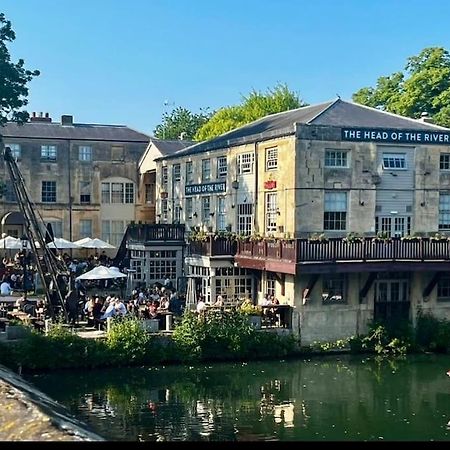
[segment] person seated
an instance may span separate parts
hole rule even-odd
[[[4,296],[8,296],[12,294],[12,289],[8,281],[4,279],[0,285],[0,295]]]
[[[207,306],[203,298],[200,298],[198,302],[197,301],[196,312],[200,314],[204,312],[205,311]]]
[[[224,302],[223,298],[221,294],[218,294],[216,300],[216,301],[213,305],[213,306],[218,307],[222,307],[224,306]]]

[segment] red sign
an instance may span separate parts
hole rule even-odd
[[[276,180],[269,180],[264,182],[264,188],[267,189],[275,189],[277,185],[277,184]]]

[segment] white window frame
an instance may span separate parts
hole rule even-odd
[[[450,153],[441,153],[440,156],[440,170],[443,171],[450,171]]]
[[[244,175],[253,173],[254,169],[254,153],[250,152],[246,153],[243,153],[238,155],[237,157],[238,175]]]
[[[324,230],[329,231],[345,231],[347,227],[348,197],[347,192],[337,191],[325,192],[324,199]],[[342,224],[344,221],[344,227],[335,225]],[[327,225],[333,223],[333,226]]]
[[[41,145],[41,160],[50,161],[56,161],[57,159],[57,146],[55,145]]]
[[[56,181],[43,180],[41,183],[41,199],[42,203],[57,203],[57,185]],[[44,200],[44,194],[46,197],[51,195],[52,196],[52,200]]]
[[[406,153],[399,153],[383,152],[382,157],[382,161],[383,169],[388,170],[407,170]]]
[[[163,166],[162,168],[161,181],[162,187],[164,191],[167,190],[168,182],[168,170],[167,166]]]
[[[266,171],[276,170],[278,167],[278,147],[271,147],[265,149],[266,165]]]
[[[266,232],[273,232],[277,231],[278,207],[278,197],[277,193],[265,193],[265,218]]]
[[[92,161],[92,146],[79,146],[79,161],[88,162]]]
[[[173,180],[175,182],[179,182],[181,179],[181,166],[178,162],[178,164],[174,164],[172,168]]]
[[[325,159],[324,166],[328,168],[349,168],[349,150],[333,149],[325,149]]]
[[[217,158],[217,178],[226,177],[227,175],[228,166],[227,165],[227,157],[225,156],[221,156]]]
[[[243,235],[251,235],[253,231],[253,203],[243,203],[237,205],[238,209],[237,224],[237,230],[238,234]]]
[[[11,151],[11,155],[15,160],[21,159],[21,145],[17,143],[4,143],[5,147],[9,147]]]
[[[439,209],[438,230],[450,230],[450,192],[439,192]]]
[[[191,219],[193,214],[193,198],[191,197],[187,198],[186,199],[186,204],[185,202],[186,208],[186,213],[187,219]]]
[[[211,161],[208,157],[208,159],[202,159],[202,182],[208,181],[211,180]]]
[[[221,196],[217,197],[217,230],[220,231],[225,231],[226,229],[227,222],[226,209],[226,199],[224,196]]]
[[[210,218],[211,206],[211,197],[209,196],[205,196],[201,198],[201,214],[202,222],[207,223],[209,223]]]
[[[193,183],[194,179],[193,168],[193,162],[191,161],[187,161],[186,164],[185,168],[186,170],[186,184]]]
[[[91,237],[93,233],[92,232],[92,220],[90,219],[81,219],[79,222],[80,226],[79,227],[79,233],[80,239],[86,237]]]

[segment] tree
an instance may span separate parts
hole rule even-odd
[[[11,58],[6,44],[15,40],[15,33],[11,26],[11,22],[5,18],[4,14],[0,12],[0,127],[9,121],[13,121],[21,123],[26,121],[29,116],[27,112],[20,109],[29,104],[27,99],[28,93],[27,83],[34,77],[40,75],[38,70],[31,71],[24,68],[24,59],[19,59],[17,63],[11,62]]]
[[[233,129],[237,128],[267,115],[298,108],[307,105],[300,100],[298,94],[289,90],[286,84],[278,84],[275,88],[269,89],[265,94],[254,90],[247,96],[242,96],[242,103],[238,105],[221,108],[215,113],[207,123],[200,128],[194,138],[200,141],[211,139]]]
[[[424,111],[434,118],[434,123],[445,126],[450,126],[450,53],[442,47],[431,47],[423,49],[418,56],[409,57],[405,66],[404,72],[396,72],[388,76],[378,78],[376,87],[365,87],[353,94],[353,100],[358,103],[412,118],[419,118]]]
[[[177,107],[171,111],[173,112],[163,114],[162,123],[156,126],[154,132],[155,138],[166,139],[171,139],[178,140],[176,139],[192,140],[200,127],[208,121],[212,113],[209,113],[205,110],[200,109],[200,113],[193,113],[187,109],[182,107]]]

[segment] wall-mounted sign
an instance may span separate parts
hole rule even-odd
[[[226,182],[214,182],[210,183],[206,183],[193,185],[185,185],[185,195],[209,194],[214,193],[221,193],[226,191]]]
[[[410,143],[426,145],[434,144],[435,145],[450,145],[450,132],[415,130],[368,128],[342,128],[341,133],[341,139],[344,141],[368,141],[396,143]]]
[[[168,198],[168,192],[160,192],[160,195],[161,199],[164,199]]]
[[[277,187],[277,183],[276,180],[268,180],[264,182],[264,189],[275,189]]]

